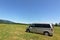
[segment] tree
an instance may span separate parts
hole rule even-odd
[[[58,26],[57,22],[56,24],[55,22],[55,26]]]

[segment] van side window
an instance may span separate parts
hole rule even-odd
[[[50,25],[48,24],[35,24],[35,27],[47,28],[50,28]]]
[[[41,26],[44,28],[50,28],[50,25],[49,24],[45,24]]]
[[[35,24],[35,27],[43,27],[39,24]]]
[[[35,25],[33,24],[31,25],[29,26],[31,27],[35,27]]]

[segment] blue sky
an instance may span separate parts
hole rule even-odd
[[[0,0],[0,19],[10,20],[11,21],[23,23],[32,23],[33,21],[33,23],[37,22],[41,23],[39,22],[46,22],[53,23],[60,22],[60,0]]]

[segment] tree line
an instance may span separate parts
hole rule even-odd
[[[55,26],[60,26],[60,23],[54,23],[56,24],[52,24]]]

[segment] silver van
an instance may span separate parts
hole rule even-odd
[[[53,36],[53,26],[50,24],[33,24],[29,25],[29,26],[26,30],[26,32],[32,32],[41,33],[45,35],[52,36]]]

